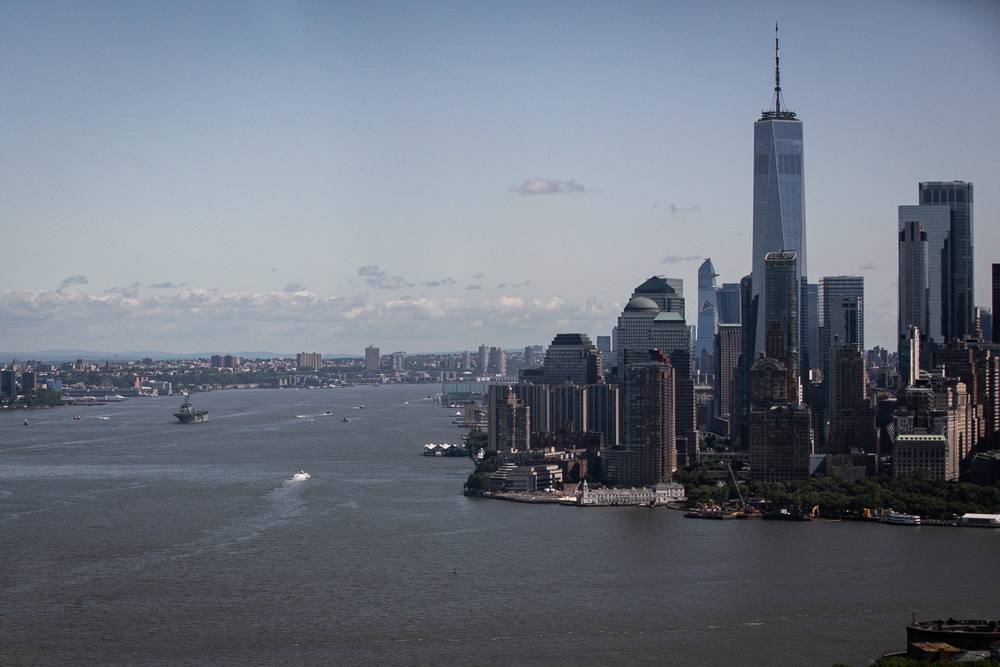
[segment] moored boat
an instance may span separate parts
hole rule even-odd
[[[890,512],[884,521],[889,524],[900,525],[921,525],[921,516],[894,512]]]

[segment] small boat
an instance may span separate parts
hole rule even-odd
[[[333,413],[329,410],[328,410],[323,414],[327,415],[331,415]]]
[[[23,423],[24,426],[30,426],[30,423],[28,419],[25,419]]]
[[[342,419],[342,422],[347,423],[350,421],[345,415]]]
[[[81,415],[77,414],[78,415],[74,415],[73,419],[76,420],[80,420],[82,419]]]
[[[365,409],[365,405],[363,404],[361,404],[357,406],[357,409]]]
[[[303,470],[300,470],[300,472],[293,475],[291,479],[293,481],[305,481],[310,479],[311,475]]]

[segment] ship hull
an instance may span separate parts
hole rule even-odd
[[[199,423],[204,422],[208,420],[208,415],[207,411],[200,413],[174,413],[174,415],[182,424]]]

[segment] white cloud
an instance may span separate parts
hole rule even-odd
[[[681,256],[669,255],[660,260],[660,263],[671,264],[695,261],[704,259],[702,256],[698,255]]]
[[[526,298],[506,295],[493,299],[405,297],[379,301],[371,293],[349,297],[325,297],[303,290],[262,293],[230,292],[200,288],[171,293],[157,292],[141,297],[127,294],[125,289],[95,296],[73,291],[8,291],[0,293],[0,337],[6,350],[27,352],[52,348],[69,348],[118,351],[153,349],[189,353],[217,350],[266,350],[286,352],[308,347],[326,353],[358,353],[371,342],[414,352],[471,349],[484,340],[497,345],[543,344],[557,333],[580,331],[594,334],[610,330],[619,312],[617,304],[604,304],[594,299],[578,304],[555,297]]]
[[[534,178],[527,180],[519,186],[511,185],[508,192],[526,195],[550,194],[583,193],[590,191],[583,184],[579,184],[574,180],[566,181],[554,179]]]

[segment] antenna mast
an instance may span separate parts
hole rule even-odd
[[[782,100],[780,82],[780,66],[779,49],[778,24],[776,21],[775,28],[775,87],[774,91],[775,95],[775,112],[781,114],[781,104]]]
[[[783,104],[783,98],[780,83],[780,62],[779,49],[778,26],[776,21],[775,28],[775,84],[771,110],[762,112],[762,119],[794,119],[796,115],[794,112],[782,108]]]

